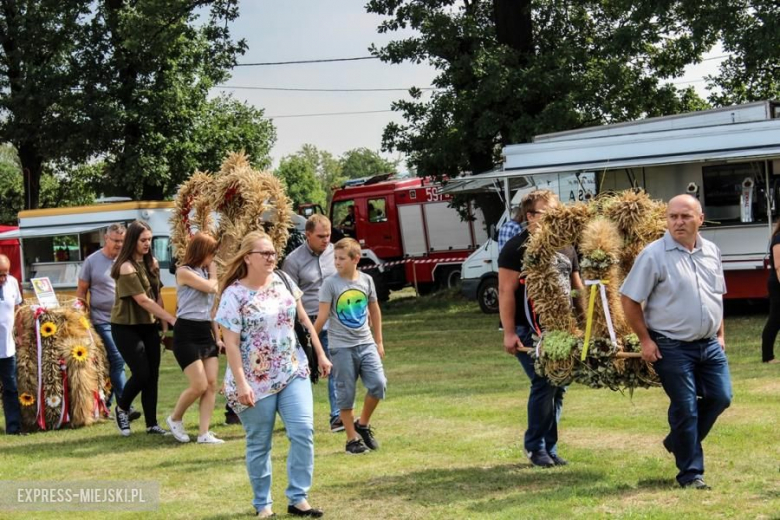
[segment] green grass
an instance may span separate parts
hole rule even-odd
[[[522,451],[528,381],[516,360],[503,353],[496,317],[481,314],[475,305],[448,294],[413,300],[407,292],[384,306],[388,399],[380,405],[373,422],[383,449],[358,458],[344,455],[344,435],[327,432],[326,384],[315,386],[315,479],[310,502],[326,511],[327,518],[506,518],[544,518],[780,518],[780,367],[760,364],[759,339],[764,316],[730,317],[726,327],[735,398],[732,407],[722,415],[705,444],[707,480],[715,489],[705,493],[676,488],[674,461],[659,443],[668,428],[666,421],[667,398],[660,389],[638,390],[632,396],[573,385],[566,394],[560,450],[570,465],[545,471],[530,467]],[[0,436],[0,480],[108,481],[142,479],[160,481],[162,502],[157,513],[110,513],[111,518],[239,518],[254,514],[244,462],[244,444],[241,426],[223,426],[219,397],[214,431],[229,442],[221,446],[179,445],[171,438],[149,438],[138,424],[131,438],[121,438],[113,424],[15,437]],[[171,354],[166,353],[163,358],[158,415],[162,422],[186,382]],[[273,454],[275,512],[285,513],[285,459],[288,443],[278,423]],[[63,518],[63,513],[0,513],[3,518]],[[196,431],[197,411],[192,408],[184,419],[190,434]],[[78,518],[107,518],[106,513],[79,513]]]

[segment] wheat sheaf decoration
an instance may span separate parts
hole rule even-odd
[[[635,387],[657,386],[660,382],[651,365],[640,359],[619,357],[619,352],[638,352],[638,342],[628,327],[620,304],[619,287],[639,252],[651,242],[662,237],[665,230],[665,203],[653,200],[643,191],[628,190],[623,192],[599,195],[587,204],[559,205],[548,209],[543,216],[539,230],[529,238],[524,267],[528,293],[534,305],[534,310],[544,331],[534,354],[536,371],[558,385],[565,385],[575,381],[594,388],[627,389],[632,392]],[[585,292],[577,297],[580,305],[572,305],[572,297],[558,281],[552,262],[558,251],[569,244],[580,251],[580,274],[586,286]]]
[[[104,347],[99,337],[91,328],[84,311],[73,307],[74,299],[60,297],[60,307],[53,309],[43,309],[29,301],[22,305],[18,312],[23,331],[17,346],[17,381],[22,407],[22,422],[24,431],[86,426],[95,422],[106,409],[101,399],[102,384],[108,377],[108,362]]]
[[[269,172],[259,171],[253,168],[246,153],[229,153],[217,174],[211,175],[197,171],[180,189],[175,200],[176,210],[171,220],[172,228],[172,242],[177,258],[181,261],[194,228],[211,233],[219,242],[216,260],[219,270],[236,252],[243,237],[252,231],[261,230],[269,234],[277,251],[282,251],[286,245],[292,220],[291,215],[292,205],[281,181]],[[212,215],[218,215],[218,226],[214,224]]]

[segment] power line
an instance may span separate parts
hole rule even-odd
[[[304,92],[372,92],[407,91],[414,87],[406,88],[301,88],[279,87],[235,86],[237,85],[218,85],[213,88],[241,90],[279,91]],[[418,90],[425,91],[437,89],[434,87],[419,87]]]
[[[338,62],[342,62],[379,59],[377,56],[364,56],[362,57],[341,58],[327,59],[305,60],[292,61],[272,62],[242,63],[239,63],[234,66],[238,67],[263,66],[285,65],[300,64],[327,63]]]
[[[393,112],[392,110],[373,110],[371,111],[363,111],[341,112],[320,113],[302,114],[285,115],[271,116],[266,116],[267,119],[294,118],[311,117],[334,116],[354,115]]]

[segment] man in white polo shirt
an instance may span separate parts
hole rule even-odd
[[[728,362],[726,358],[723,316],[723,295],[726,291],[719,249],[697,233],[705,218],[699,201],[690,195],[680,195],[670,200],[667,210],[667,230],[664,237],[648,245],[639,255],[620,289],[622,306],[629,324],[641,341],[642,359],[652,363],[670,400],[668,417],[671,430],[663,442],[664,447],[674,454],[678,470],[677,481],[683,488],[710,489],[703,479],[704,463],[702,444],[717,418],[730,405],[732,394]]]

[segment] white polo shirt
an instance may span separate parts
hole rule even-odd
[[[2,300],[0,300],[0,359],[14,356],[16,351],[15,347],[13,326],[14,320],[15,306],[22,304],[22,297],[19,290],[19,285],[17,280],[9,273],[1,287],[2,293]]]
[[[715,244],[698,235],[694,249],[690,251],[673,239],[667,230],[662,238],[648,245],[639,255],[620,289],[620,293],[638,303],[645,302],[644,315],[647,328],[667,337],[681,341],[694,341],[715,336],[723,320],[723,296],[726,292],[720,252]]]

